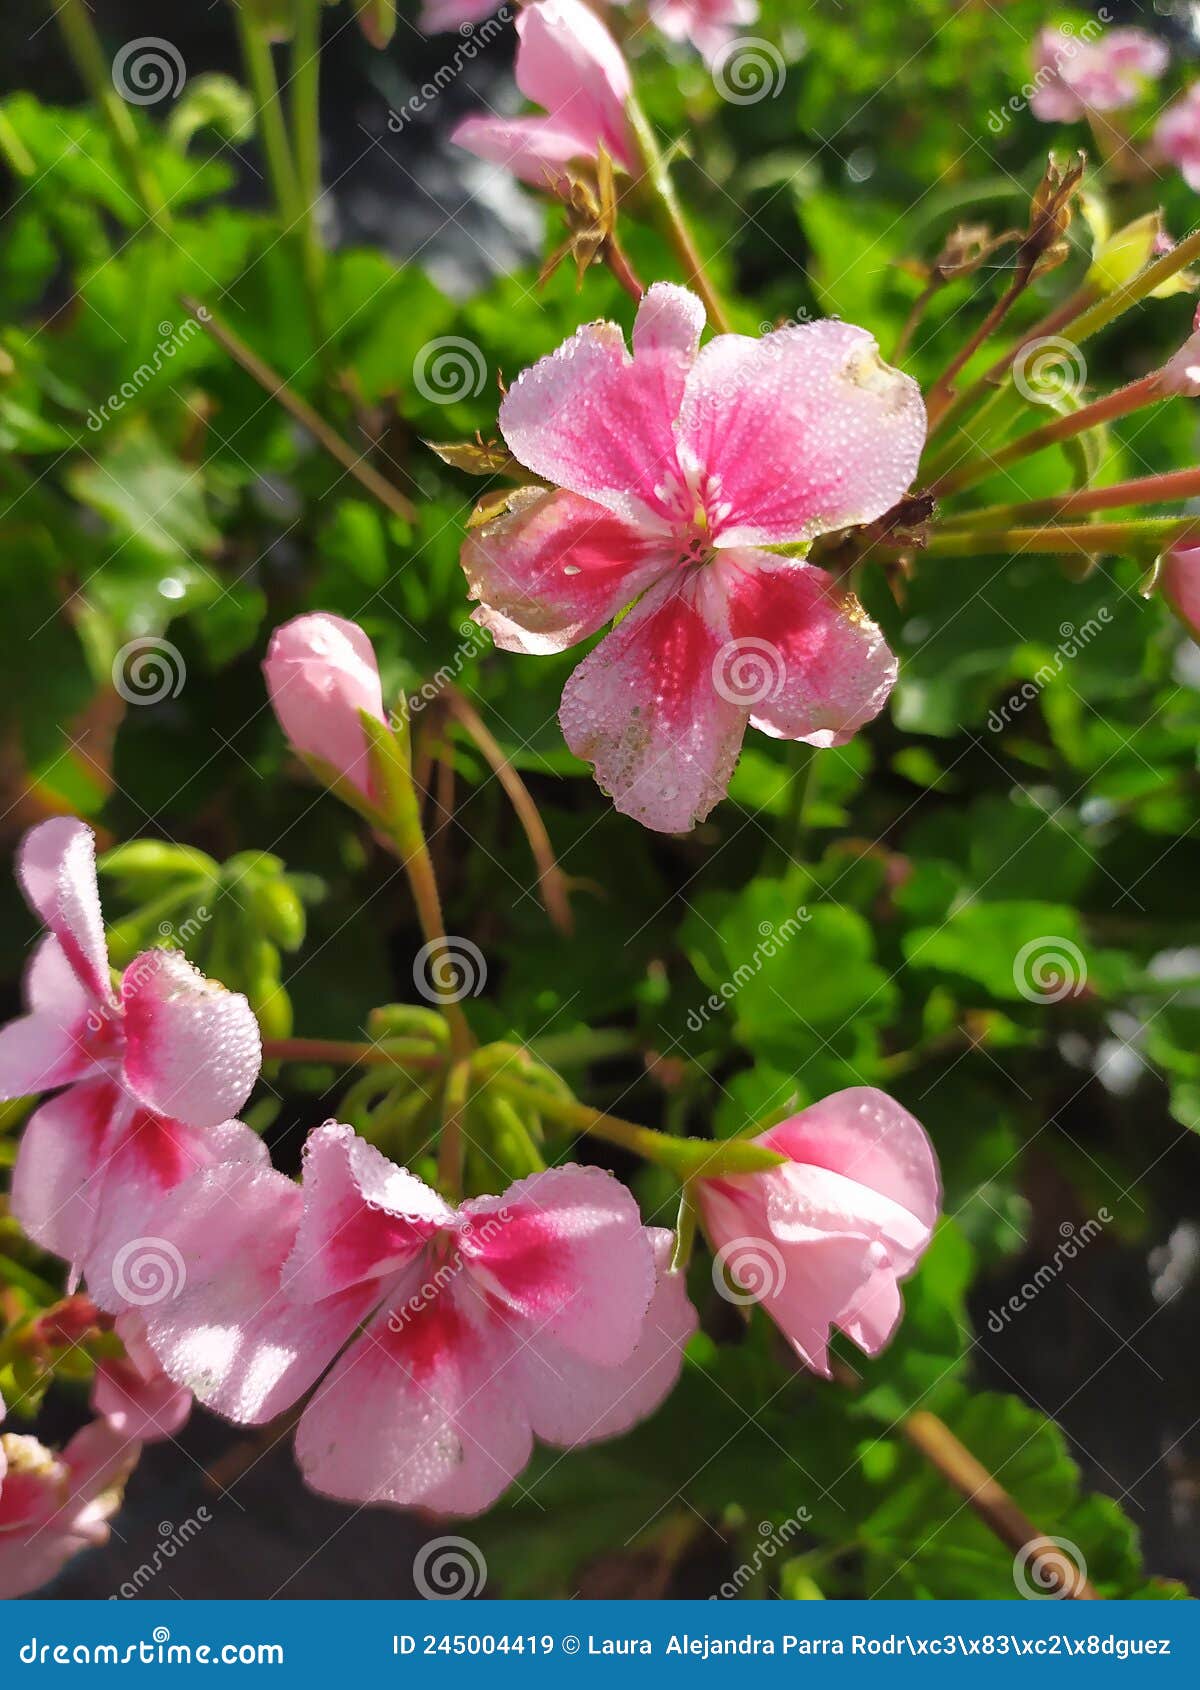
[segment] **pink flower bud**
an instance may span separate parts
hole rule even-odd
[[[369,797],[370,780],[366,741],[357,711],[364,710],[384,722],[382,691],[374,650],[359,626],[338,616],[320,613],[299,616],[274,631],[263,667],[273,709],[293,748],[303,755],[319,759]]]
[[[1162,564],[1159,577],[1159,586],[1163,597],[1187,628],[1194,639],[1200,640],[1200,544],[1190,543],[1173,547],[1167,554]]]

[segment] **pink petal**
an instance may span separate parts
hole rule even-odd
[[[89,1193],[95,1212],[90,1239],[80,1242],[80,1264],[93,1298],[109,1312],[142,1307],[170,1288],[181,1271],[170,1250],[162,1248],[155,1232],[155,1212],[166,1195],[204,1171],[228,1163],[250,1169],[270,1167],[268,1153],[259,1135],[237,1120],[198,1130],[135,1106],[124,1111],[108,1134],[102,1166]]]
[[[366,634],[356,624],[338,616],[321,613],[300,616],[274,630],[262,668],[273,709],[289,741],[298,752],[321,760],[369,797],[370,781],[366,742],[358,712],[363,711],[381,721],[385,719],[380,679],[374,651]]]
[[[508,118],[472,116],[461,121],[450,134],[452,142],[484,160],[511,172],[529,185],[549,191],[562,191],[570,162],[596,156],[594,142],[552,117],[529,116]]]
[[[559,1347],[549,1335],[540,1335],[522,1348],[518,1357],[525,1380],[525,1397],[535,1435],[563,1448],[619,1435],[655,1411],[677,1382],[686,1344],[697,1328],[697,1316],[687,1296],[686,1275],[668,1270],[675,1237],[663,1228],[646,1230],[654,1257],[656,1285],[636,1347],[626,1360],[615,1366],[599,1366]]]
[[[32,828],[24,837],[17,855],[17,876],[28,901],[58,941],[67,960],[83,988],[93,998],[110,1004],[113,1000],[104,930],[95,870],[95,844],[93,832],[81,822],[69,817],[55,817]]]
[[[673,530],[684,488],[676,454],[674,394],[679,357],[677,351],[651,351],[633,360],[627,352],[620,329],[611,322],[587,324],[551,354],[521,374],[500,405],[499,428],[515,456],[539,477],[599,504],[652,536],[668,537]]]
[[[131,1089],[153,1110],[195,1126],[217,1125],[235,1115],[255,1085],[261,1062],[261,1044],[257,1022],[245,997],[208,980],[178,952],[164,949],[145,952],[133,960],[121,980],[127,1045],[123,1072]]]
[[[281,1273],[295,1240],[303,1200],[299,1187],[274,1170],[221,1165],[189,1181],[172,1193],[151,1216],[153,1231],[185,1266],[173,1296],[142,1309],[147,1339],[165,1370],[209,1408],[239,1423],[263,1424],[287,1408],[311,1387],[368,1312],[379,1293],[345,1293],[315,1304],[293,1302],[281,1288]]]
[[[881,362],[875,341],[866,331],[831,319],[776,330],[759,340],[733,335],[720,335],[701,350],[689,376],[680,419],[680,462],[695,475],[716,543],[724,548],[797,542],[881,515],[903,496],[914,478],[925,438],[926,418],[919,387],[911,378]]]
[[[12,1211],[30,1240],[71,1262],[81,1263],[93,1236],[103,1185],[108,1135],[115,1113],[121,1105],[119,1089],[109,1080],[94,1080],[76,1085],[43,1103],[33,1114],[22,1133],[12,1183]]]
[[[474,1280],[517,1321],[533,1322],[537,1336],[562,1346],[590,1362],[612,1366],[627,1359],[636,1345],[655,1286],[653,1254],[634,1197],[614,1176],[601,1169],[568,1165],[536,1173],[515,1183],[502,1196],[473,1199],[462,1206],[458,1248]]]
[[[631,92],[630,75],[620,48],[597,15],[579,0],[542,0],[522,9],[516,25],[520,39],[516,60],[516,80],[521,92],[560,124],[602,142],[612,158],[631,172],[636,166],[636,153],[624,106]]]
[[[720,552],[717,565],[729,607],[730,642],[722,648],[717,667],[718,685],[735,701],[744,701],[754,726],[775,737],[807,741],[818,746],[841,745],[884,707],[897,676],[897,664],[878,627],[865,613],[855,597],[819,568],[758,552]]]
[[[873,1087],[853,1087],[831,1095],[762,1135],[760,1141],[792,1159],[792,1166],[779,1172],[805,1177],[812,1201],[814,1170],[823,1170],[839,1181],[850,1182],[883,1200],[879,1205],[862,1196],[851,1196],[850,1203],[858,1203],[863,1229],[887,1242],[890,1262],[901,1275],[911,1271],[933,1232],[941,1202],[940,1174],[932,1146],[919,1121],[887,1094]],[[824,1184],[824,1191],[840,1189]]]
[[[349,1501],[380,1502],[463,1515],[477,1514],[490,1506],[528,1462],[533,1442],[513,1363],[516,1343],[487,1326],[475,1300],[449,1288],[423,1302],[415,1296],[411,1314],[396,1323],[381,1315],[351,1347],[314,1394],[297,1428],[295,1451],[305,1479],[320,1492]]]
[[[122,1489],[140,1454],[140,1444],[120,1437],[103,1421],[96,1421],[79,1432],[59,1457],[29,1437],[11,1437],[8,1467],[0,1493],[0,1598],[18,1597],[47,1583],[71,1557],[83,1549],[102,1545],[109,1537],[108,1520],[119,1506]]]
[[[560,652],[608,622],[672,563],[671,553],[658,541],[596,504],[567,492],[523,488],[512,494],[507,513],[468,534],[461,559],[472,597],[482,602],[473,618],[489,630],[500,648],[533,653]]]
[[[102,1360],[97,1366],[91,1398],[92,1411],[107,1421],[116,1434],[128,1440],[153,1441],[168,1438],[180,1430],[190,1415],[192,1400],[190,1392],[174,1383],[164,1371],[146,1342],[140,1316],[131,1312],[119,1317],[115,1330],[125,1345],[126,1357]]]
[[[635,359],[646,354],[665,352],[678,354],[689,369],[695,359],[706,320],[705,307],[699,297],[686,288],[670,283],[658,282],[651,285],[639,304],[632,336]]]
[[[703,571],[677,586],[678,576],[656,585],[579,666],[565,685],[559,717],[566,742],[575,755],[594,764],[597,781],[621,811],[655,830],[684,832],[704,818],[725,793],[742,741],[747,713],[744,707],[721,696],[714,685],[714,668],[728,631],[714,621],[722,612],[706,595]]]
[[[304,1210],[284,1276],[289,1295],[302,1301],[315,1301],[357,1285],[394,1274],[407,1266],[439,1229],[452,1229],[458,1224],[455,1212],[423,1181],[391,1161],[347,1126],[332,1121],[310,1133],[304,1148]]]
[[[1200,637],[1200,545],[1184,545],[1171,548],[1162,563],[1159,578],[1159,584],[1162,595],[1185,625],[1194,640]]]

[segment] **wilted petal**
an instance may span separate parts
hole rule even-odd
[[[897,678],[897,664],[878,627],[866,614],[856,598],[823,570],[758,551],[721,552],[716,565],[728,602],[730,640],[718,657],[719,684],[736,700],[744,700],[754,726],[775,737],[805,741],[821,747],[842,744],[883,708]]]
[[[746,708],[721,696],[714,684],[714,669],[728,630],[714,625],[702,609],[707,601],[696,579],[679,589],[673,580],[656,585],[571,675],[564,690],[559,718],[567,744],[577,756],[594,764],[597,780],[620,810],[658,831],[686,831],[703,818],[724,795],[738,755],[747,718]]]
[[[179,952],[163,949],[142,953],[128,967],[121,983],[127,1046],[123,1069],[130,1088],[153,1110],[196,1126],[216,1125],[235,1115],[253,1088],[261,1063],[261,1044],[257,1021],[245,997],[207,979]]]
[[[474,614],[502,649],[536,653],[559,652],[606,624],[670,565],[673,557],[662,541],[617,517],[603,507],[572,493],[530,487],[515,491],[505,514],[468,534],[461,559],[471,594],[483,607]]]
[[[926,417],[919,387],[912,379],[882,362],[874,338],[862,329],[827,319],[775,331],[758,340],[736,335],[720,335],[701,350],[687,383],[680,420],[680,460],[696,478],[716,544],[725,548],[797,542],[881,515],[900,499],[913,481],[925,439]]]

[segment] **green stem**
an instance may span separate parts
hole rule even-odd
[[[244,67],[256,104],[258,126],[273,193],[282,219],[288,230],[294,230],[303,220],[303,207],[294,162],[290,150],[270,43],[248,8],[233,0]]]
[[[324,268],[324,250],[321,243],[317,210],[321,195],[320,142],[320,31],[322,0],[297,0],[295,28],[292,47],[291,118],[298,193],[301,207],[307,267],[311,288],[319,288]]]
[[[389,1066],[418,1071],[435,1071],[445,1066],[446,1058],[436,1052],[424,1050],[414,1041],[411,1050],[400,1041],[391,1040],[381,1045],[358,1042],[303,1038],[263,1039],[262,1046],[264,1060],[323,1063],[341,1067],[360,1066]]]
[[[1116,553],[1152,557],[1178,542],[1200,538],[1200,517],[1038,527],[1013,527],[990,530],[964,529],[932,532],[924,552],[930,555],[951,556],[1007,555],[1012,553],[1081,554]]]
[[[941,498],[957,492],[1021,459],[1071,438],[1087,430],[1129,414],[1165,397],[1161,382],[1161,372],[1157,370],[1144,377],[1071,413],[1058,416],[1051,421],[1020,436],[993,452],[971,461],[948,473],[925,489]]]
[[[1069,494],[981,508],[968,513],[952,514],[939,524],[939,531],[967,531],[1110,509],[1169,502],[1200,496],[1200,469],[1187,469],[1138,478],[1097,488],[1086,488]]]
[[[622,1029],[586,1029],[538,1038],[531,1041],[530,1048],[538,1060],[550,1067],[574,1066],[611,1057],[638,1053],[642,1047],[642,1042],[636,1033]]]
[[[170,214],[152,173],[144,165],[138,133],[128,106],[121,98],[113,84],[112,70],[83,0],[61,0],[57,5],[51,0],[50,9],[55,16],[71,57],[94,102],[99,108],[137,203],[149,221],[162,231],[170,227]]]
[[[1200,259],[1200,228],[1198,228],[1153,262],[1129,282],[1102,297],[1073,320],[1071,338],[1077,346],[1146,298],[1195,259]]]
[[[663,230],[684,271],[687,282],[696,288],[704,302],[710,324],[721,333],[730,333],[730,320],[720,297],[710,279],[675,192],[669,169],[649,120],[635,97],[631,95],[626,107],[648,184],[662,218]]]

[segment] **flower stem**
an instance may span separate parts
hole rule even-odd
[[[296,171],[288,140],[270,43],[249,8],[235,2],[234,7],[244,68],[255,100],[257,121],[272,189],[281,218],[288,229],[293,229],[302,222],[303,208]]]
[[[320,28],[322,0],[298,0],[292,50],[291,117],[297,184],[310,286],[319,290],[325,256],[320,236],[317,209],[321,195],[319,82],[320,74]]]
[[[403,1049],[400,1041],[390,1041],[384,1044],[305,1038],[263,1039],[262,1046],[264,1059],[294,1062],[326,1063],[341,1067],[360,1066],[392,1066],[420,1071],[436,1071],[445,1065],[446,1058],[437,1052],[414,1049],[410,1051]]]
[[[1200,469],[1192,468],[1133,479],[1103,487],[1089,487],[1064,495],[980,508],[967,513],[952,514],[939,524],[938,532],[973,530],[1112,509],[1167,502],[1200,496]]]
[[[410,522],[416,519],[416,509],[402,493],[381,475],[345,440],[279,375],[209,309],[185,294],[181,301],[218,344],[329,453],[332,457],[390,512]]]
[[[1021,274],[994,305],[974,332],[962,345],[929,389],[926,400],[931,431],[936,428],[939,417],[947,410],[952,402],[952,386],[954,379],[973,355],[996,331],[1029,284],[1029,277]]]
[[[1012,527],[987,530],[968,528],[932,532],[924,551],[931,556],[983,556],[1016,553],[1094,555],[1100,553],[1154,556],[1175,543],[1200,537],[1200,517],[1195,517],[1037,527]]]
[[[627,110],[649,187],[663,220],[663,231],[685,272],[687,282],[695,287],[704,302],[711,325],[721,333],[730,333],[730,321],[724,305],[709,277],[675,192],[669,169],[650,122],[636,98],[631,95],[627,104]]]
[[[957,492],[1025,457],[1080,434],[1088,429],[1121,417],[1165,397],[1161,383],[1161,372],[1157,370],[1073,412],[1058,416],[1051,421],[1022,435],[983,457],[968,462],[927,487],[926,491],[941,497]]]
[[[1044,1588],[1077,1600],[1098,1600],[1098,1593],[1082,1572],[1060,1591],[1062,1552],[1053,1540],[1044,1537],[990,1472],[935,1414],[922,1410],[908,1414],[899,1427],[907,1440],[963,1498],[994,1535],[1016,1555],[1027,1556],[1029,1576],[1035,1588]]]
[[[139,137],[128,107],[113,85],[111,69],[84,0],[60,0],[59,4],[51,6],[72,59],[93,100],[99,108],[138,205],[152,224],[164,231],[170,227],[170,214],[153,174],[144,165]]]

